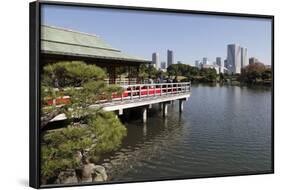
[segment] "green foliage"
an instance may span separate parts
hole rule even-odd
[[[93,143],[93,140],[90,135],[91,135],[89,128],[75,127],[67,126],[69,127],[56,130],[50,131],[45,132],[41,141],[41,174],[46,177],[52,177],[56,176],[59,171],[67,169],[72,168],[78,167],[80,163],[80,159],[75,159],[75,154],[79,151],[90,148]]]
[[[197,67],[193,67],[189,65],[183,64],[174,64],[170,65],[167,69],[168,75],[171,76],[176,76],[174,77],[180,76],[184,76],[188,78],[190,80],[192,80],[195,76],[199,75],[199,69]]]
[[[272,79],[272,75],[271,70],[267,69],[269,70],[265,70],[262,74],[262,76],[261,76],[263,80],[271,80]]]
[[[143,80],[147,78],[148,78],[148,70],[146,65],[142,64],[141,66],[140,64],[139,72],[138,76]]]
[[[219,79],[222,83],[224,81],[225,77],[223,73],[220,73],[219,75]]]
[[[97,160],[101,154],[115,150],[119,147],[126,133],[126,129],[113,113],[109,112],[93,111],[92,115],[88,115],[85,120],[86,123],[82,124],[81,122],[71,124],[65,128],[58,129],[45,132],[43,135],[41,147],[41,174],[46,177],[52,177],[57,176],[58,172],[67,169],[78,168],[81,164],[81,160],[77,155],[78,152],[88,156],[90,158]]]
[[[215,69],[208,68],[204,68],[200,70],[196,67],[184,64],[171,64],[167,69],[168,75],[171,76],[176,76],[174,77],[183,76],[187,78],[187,79],[184,80],[191,81],[208,82],[212,82],[216,81],[217,76],[216,71]]]
[[[215,69],[211,68],[205,68],[199,69],[196,67],[184,64],[174,64],[170,65],[167,69],[166,75],[178,78],[178,76],[182,76],[187,78],[180,81],[204,82],[215,82],[218,80],[222,81],[220,82],[229,81],[238,81],[247,83],[252,84],[262,83],[266,84],[270,84],[272,80],[272,76],[271,69],[267,69],[263,64],[259,63],[255,63],[255,64],[248,65],[248,66],[242,69],[242,71],[241,75],[239,74],[233,74],[223,73],[225,74],[220,73],[219,75],[217,74]]]
[[[174,64],[170,65],[167,69],[167,72],[169,76],[177,76],[181,75],[178,65],[179,64]]]
[[[106,113],[99,109],[90,109],[89,106],[100,100],[111,98],[112,94],[119,94],[123,91],[121,87],[114,85],[109,85],[104,82],[106,75],[104,70],[94,65],[88,65],[82,62],[75,61],[71,62],[61,62],[44,66],[43,71],[41,94],[42,110],[42,118],[52,119],[54,114],[65,113],[69,119],[75,117],[75,120],[70,120],[70,124],[59,129],[46,131],[42,132],[41,149],[41,175],[45,178],[56,177],[60,171],[67,169],[75,169],[81,165],[81,159],[78,160],[77,153],[80,153],[83,157],[88,156],[96,159],[102,154],[114,150],[120,146],[122,140],[126,134],[126,129],[115,115],[114,113]],[[55,99],[63,96],[70,96],[70,102],[62,106],[48,106],[43,103],[49,99]]]
[[[71,86],[69,87],[76,87],[81,86],[81,84],[85,83],[92,80],[103,80],[106,76],[104,70],[94,65],[88,65],[83,62],[79,61],[62,61],[64,62],[59,62],[55,64],[50,64],[46,66],[44,66],[44,75],[42,83],[47,86],[53,86],[59,88]]]
[[[240,79],[243,82],[251,84],[259,83],[265,81],[270,81],[272,80],[272,76],[271,71],[270,69],[266,69],[266,68],[263,64],[259,63],[253,63],[255,64],[251,64],[244,68],[243,68]]]
[[[217,77],[216,70],[214,69],[208,68],[204,68],[200,70],[200,75],[203,76],[202,81],[205,82],[215,82]]]
[[[88,118],[88,124],[93,127],[93,131],[95,135],[96,133],[97,139],[97,145],[92,155],[93,156],[95,157],[104,153],[112,151],[119,147],[122,141],[121,140],[126,134],[126,128],[124,128],[120,121],[116,118],[114,113],[110,112],[98,112],[100,113],[96,113],[94,117],[92,117]]]
[[[138,76],[143,80],[150,78],[156,78],[157,76],[158,71],[157,70],[154,66],[150,65],[148,65],[142,64],[139,69],[139,71]]]
[[[160,78],[166,78],[168,76],[167,72],[161,71],[163,70],[158,70],[156,74],[156,78],[162,77]]]
[[[66,104],[63,108],[59,108],[60,111],[68,115],[71,115],[78,110],[80,113],[83,108],[86,112],[86,109],[89,105],[94,104],[97,100],[104,99],[110,99],[113,93],[119,94],[122,92],[122,88],[118,86],[114,85],[107,85],[104,81],[106,74],[104,70],[94,65],[88,65],[83,62],[79,61],[66,61],[44,66],[43,71],[42,83],[41,92],[42,97],[41,102],[44,103],[44,98],[54,99],[56,97],[61,97],[67,95],[71,97],[71,104]],[[43,110],[46,112],[53,112],[58,110],[58,108],[54,107],[53,108],[49,107],[48,109],[44,108]]]

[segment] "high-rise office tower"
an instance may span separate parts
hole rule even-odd
[[[246,67],[249,63],[248,56],[247,48],[241,47],[241,68],[242,68]]]
[[[220,57],[216,57],[216,62],[215,63],[216,65],[219,69],[219,73],[224,73],[224,64],[222,62],[222,58]]]
[[[228,68],[226,67],[228,67],[227,63],[227,59],[225,59],[224,62],[224,67]]]
[[[219,73],[224,73],[224,70],[225,66],[223,65],[225,65],[222,61],[221,57],[216,57],[216,64],[219,69]]]
[[[235,73],[233,74],[239,73],[240,75],[241,71],[241,49],[239,45],[235,44],[231,44],[227,45],[227,64],[228,68],[227,68],[229,73]]]
[[[173,51],[171,50],[167,50],[167,67],[168,67],[174,63],[174,58]]]
[[[221,66],[223,66],[221,57],[216,57],[216,65]]]
[[[196,60],[195,63],[195,67],[199,68],[200,70],[201,66],[200,61],[198,60]]]
[[[162,70],[166,69],[166,62],[161,62],[161,68]]]
[[[155,52],[155,53],[152,54],[152,63],[156,69],[160,69],[160,65],[159,54]]]
[[[202,62],[203,65],[208,65],[209,63],[209,61],[207,57],[203,57]]]
[[[252,58],[249,58],[249,64],[254,64],[258,62],[258,59],[254,57],[250,57]]]

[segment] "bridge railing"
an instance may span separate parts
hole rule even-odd
[[[189,82],[182,82],[178,83],[165,83],[145,84],[124,85],[122,85],[124,91],[121,95],[113,94],[112,97],[112,101],[118,101],[129,100],[145,98],[152,97],[160,96],[175,95],[180,94],[189,93],[191,89],[191,83]]]
[[[127,79],[129,78],[125,78],[119,79],[121,78],[117,78],[114,80],[114,84],[123,85],[133,84],[137,84],[137,78],[133,78]],[[110,84],[110,78],[109,80],[108,78],[104,80],[107,84]]]

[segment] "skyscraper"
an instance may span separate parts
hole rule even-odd
[[[231,44],[227,45],[227,64],[228,68],[227,68],[229,73],[235,73],[233,74],[239,73],[240,75],[241,71],[241,49],[239,45],[235,44]]]
[[[223,66],[221,57],[216,57],[216,65],[221,66]]]
[[[195,63],[195,67],[199,68],[200,70],[201,66],[200,61],[198,60],[196,60]]]
[[[161,62],[161,69],[164,70],[166,69],[166,62]]]
[[[219,73],[224,73],[224,64],[222,62],[222,58],[220,57],[216,57],[216,62],[215,63],[216,65],[219,69]]]
[[[226,73],[230,73],[228,70],[228,66],[227,59],[224,59],[224,72]]]
[[[174,63],[174,58],[173,51],[168,49],[167,52],[167,67],[168,67]]]
[[[207,57],[203,57],[202,64],[204,65],[209,64],[209,61]]]
[[[160,69],[160,65],[159,54],[155,52],[155,53],[152,54],[152,63],[156,69]]]
[[[250,57],[252,58],[249,58],[249,64],[254,64],[258,62],[258,59],[254,57]]]
[[[246,67],[249,63],[248,56],[247,48],[241,47],[241,68],[242,68]]]

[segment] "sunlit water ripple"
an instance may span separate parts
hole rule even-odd
[[[192,86],[192,95],[184,107],[184,111],[181,115],[178,110],[178,102],[174,102],[174,104],[169,106],[168,117],[164,119],[157,105],[153,109],[149,110],[149,117],[146,126],[142,123],[137,115],[137,111],[131,112],[129,118],[122,118],[128,130],[128,134],[119,150],[112,154],[106,157],[103,161],[109,173],[111,180],[117,181],[132,180],[148,180],[158,178],[189,177],[197,176],[218,175],[222,174],[256,172],[267,171],[271,169],[271,93],[270,89],[256,89],[244,87],[230,86],[200,86]]]

